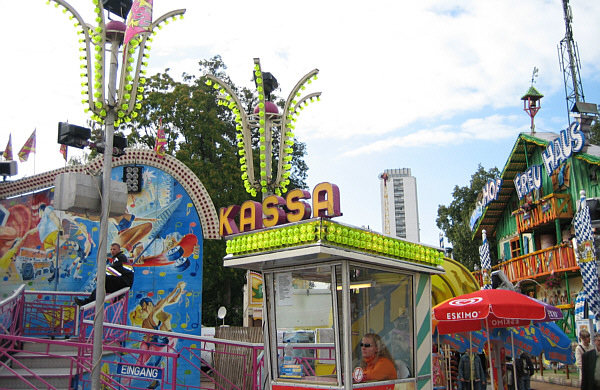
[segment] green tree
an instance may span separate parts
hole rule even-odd
[[[183,74],[183,81],[175,81],[167,71],[149,77],[147,81],[146,96],[136,121],[127,125],[128,143],[140,147],[154,148],[158,128],[162,125],[167,140],[166,151],[184,163],[195,173],[206,188],[217,209],[235,204],[239,205],[252,198],[245,190],[241,176],[234,118],[233,113],[226,107],[218,104],[216,89],[206,85],[206,77]],[[228,324],[241,325],[243,310],[243,287],[245,276],[245,270],[222,267],[225,254],[225,240],[205,240],[203,250],[203,279],[202,318],[205,325],[214,326],[219,306],[225,306],[228,311]],[[252,113],[258,98],[251,90],[236,88],[225,72],[226,67],[220,57],[199,61],[199,72],[203,75],[210,73],[225,81],[238,94],[248,113]],[[307,168],[304,161],[305,145],[295,141],[293,165],[290,188],[307,188],[305,181]],[[258,132],[252,138],[258,143]]]
[[[494,167],[488,171],[479,163],[478,169],[471,177],[470,185],[462,187],[455,186],[452,194],[454,199],[449,206],[440,205],[438,208],[438,217],[436,220],[437,227],[441,229],[453,246],[454,259],[459,262],[471,270],[474,270],[474,264],[480,264],[479,252],[478,249],[481,244],[480,240],[473,240],[470,225],[470,218],[482,189],[489,179],[495,179],[501,176],[498,169]],[[491,244],[490,253],[495,253],[494,249]]]

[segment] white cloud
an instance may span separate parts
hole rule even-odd
[[[168,67],[173,78],[185,73],[197,75],[199,61],[220,54],[228,67],[227,73],[237,85],[251,87],[252,58],[259,57],[264,70],[274,73],[282,89],[280,95],[287,95],[298,80],[312,68],[320,68],[319,80],[309,89],[323,91],[321,101],[308,107],[300,116],[295,134],[311,150],[328,150],[309,159],[327,167],[312,167],[310,174],[319,176],[324,170],[334,176],[358,172],[368,178],[382,169],[413,165],[421,169],[420,183],[428,179],[424,155],[409,155],[408,149],[434,148],[439,155],[450,154],[468,169],[486,158],[485,164],[503,164],[510,151],[497,147],[498,143],[510,144],[519,132],[529,130],[529,120],[519,99],[529,87],[534,65],[541,70],[535,86],[545,97],[535,123],[540,130],[555,131],[565,127],[566,118],[563,79],[558,63],[557,46],[565,34],[561,0],[500,1],[454,0],[339,2],[308,0],[300,3],[266,0],[259,3],[240,0],[208,2],[185,0],[155,1],[155,17],[173,9],[188,8],[183,20],[177,20],[159,31],[152,44],[149,73],[161,72]],[[82,108],[78,35],[66,16],[42,0],[0,3],[0,14],[7,16],[0,28],[4,41],[0,73],[4,76],[0,105],[4,109],[0,143],[6,142],[10,131],[13,136],[13,148],[18,150],[35,127],[38,131],[37,171],[62,165],[56,142],[56,123],[65,120],[85,126],[86,115]],[[574,37],[579,47],[584,91],[588,102],[600,102],[600,49],[598,45],[600,4],[597,0],[572,1]],[[87,21],[91,21],[92,0],[71,2]],[[420,209],[446,202],[428,199],[429,194],[420,194]],[[364,159],[347,158],[362,155],[379,158],[378,166],[365,166]],[[21,174],[33,173],[33,163],[19,164]],[[458,172],[434,180],[457,180]],[[440,183],[440,188],[451,188],[455,183]],[[487,153],[462,153],[466,148]],[[362,160],[363,167],[352,166]]]
[[[515,115],[506,117],[499,115],[492,115],[485,118],[475,118],[467,120],[459,126],[442,125],[429,129],[425,129],[415,130],[406,135],[385,138],[348,151],[343,156],[351,157],[376,153],[381,153],[392,149],[413,148],[429,148],[435,146],[453,146],[472,142],[478,140],[495,140],[499,139],[514,138],[519,132],[530,130],[522,127],[520,129],[517,124],[518,119]]]

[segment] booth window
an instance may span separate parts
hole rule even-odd
[[[414,378],[414,320],[413,277],[409,275],[364,267],[350,266],[351,343],[352,349],[353,367],[362,366],[365,373],[364,381],[378,381],[409,378]],[[375,358],[388,359],[387,366],[384,370],[374,370],[373,359],[363,359],[361,348],[361,343],[376,349]],[[341,294],[338,294],[338,301],[341,306]],[[390,373],[391,367],[395,368],[395,373]],[[338,284],[342,276],[338,275]],[[370,354],[365,349],[364,354]]]
[[[316,267],[273,273],[273,280],[275,295],[273,304],[277,331],[277,361],[273,358],[273,363],[277,365],[278,378],[285,379],[311,381],[337,384],[337,374],[335,354],[334,316],[331,266],[326,265]]]

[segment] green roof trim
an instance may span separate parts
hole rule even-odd
[[[443,254],[441,250],[410,242],[376,233],[372,231],[342,225],[327,219],[319,218],[250,233],[237,235],[227,239],[226,253],[232,257],[280,250],[312,244],[322,243],[337,247],[350,249],[414,263],[437,267],[443,264]]]
[[[535,89],[535,87],[531,86],[524,96],[521,97],[521,100],[524,100],[528,98],[526,97],[536,97],[541,98],[545,96]]]

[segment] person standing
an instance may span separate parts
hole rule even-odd
[[[486,378],[480,358],[476,352],[476,347],[472,347],[461,357],[458,368],[458,380],[459,378],[458,386],[459,390],[485,390],[486,386]]]
[[[122,252],[119,244],[113,243],[111,246],[111,264],[106,268],[105,291],[107,295],[126,287],[132,288],[134,277],[134,268],[130,265],[126,255]],[[74,298],[74,302],[80,307],[96,300],[96,289],[94,289],[89,297],[84,299],[77,297]]]
[[[516,365],[517,379],[518,390],[531,390],[530,383],[531,377],[535,373],[533,363],[531,359],[527,353],[523,351],[516,361]]]
[[[590,333],[586,330],[581,330],[579,334],[579,342],[576,347],[575,352],[576,361],[575,364],[581,376],[582,361],[582,357],[584,353],[590,351],[594,349],[594,347],[591,342],[591,338]]]
[[[595,348],[583,354],[582,358],[581,381],[581,390],[600,390],[600,360],[598,357],[600,354],[600,333],[596,333],[593,340]]]

